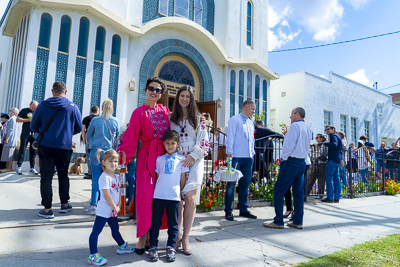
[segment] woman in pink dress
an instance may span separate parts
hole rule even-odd
[[[151,225],[152,207],[152,202],[156,179],[156,175],[155,170],[157,157],[165,154],[163,143],[163,135],[169,128],[168,114],[170,113],[169,108],[157,103],[166,89],[165,84],[158,78],[154,77],[148,79],[146,85],[146,102],[140,107],[136,108],[133,112],[127,129],[121,140],[119,151],[126,154],[127,163],[135,153],[137,149],[139,139],[141,142],[141,146],[138,152],[137,160],[136,179],[136,204],[137,236],[139,239],[135,249],[136,253],[140,255],[144,253],[149,230]]]

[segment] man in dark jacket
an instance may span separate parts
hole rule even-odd
[[[343,157],[343,153],[342,148],[343,146],[342,141],[335,131],[335,127],[330,125],[325,127],[326,134],[330,136],[329,141],[324,143],[328,148],[328,161],[326,167],[326,175],[327,193],[327,197],[321,202],[334,203],[332,202],[338,203],[340,199],[341,193],[341,184],[339,176],[339,169],[342,163]]]
[[[53,97],[52,97],[40,103],[36,109],[32,119],[30,127],[33,132],[40,133],[46,126],[53,116],[56,110],[60,110],[46,132],[44,133],[39,146],[38,152],[40,163],[40,168],[41,180],[40,182],[41,204],[45,207],[37,213],[41,217],[49,219],[54,218],[54,214],[52,210],[52,181],[55,167],[57,168],[59,187],[59,192],[61,204],[60,213],[65,213],[72,210],[72,206],[68,202],[69,198],[69,186],[68,167],[72,152],[72,139],[73,135],[80,133],[82,128],[82,119],[81,114],[77,106],[66,98],[67,89],[63,82],[54,82],[52,90]]]

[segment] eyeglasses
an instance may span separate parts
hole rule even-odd
[[[331,128],[326,128],[325,131],[329,131],[330,129]]]
[[[156,92],[154,93],[161,94],[162,93],[162,89],[157,88],[150,86],[146,89],[149,90],[151,92]]]
[[[320,139],[320,137],[316,137],[315,139]]]

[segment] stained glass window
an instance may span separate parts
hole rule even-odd
[[[194,87],[195,85],[194,79],[193,75],[190,70],[186,65],[179,61],[173,60],[166,62],[160,69],[158,77],[164,80],[176,83],[187,85]]]

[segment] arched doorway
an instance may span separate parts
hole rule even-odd
[[[173,102],[180,87],[184,85],[189,85],[194,89],[196,101],[200,101],[200,81],[199,76],[192,64],[189,61],[182,57],[177,55],[169,55],[162,58],[156,66],[154,73],[154,76],[158,77],[164,81],[167,87],[167,92],[160,101],[163,105],[167,106],[172,109]]]

